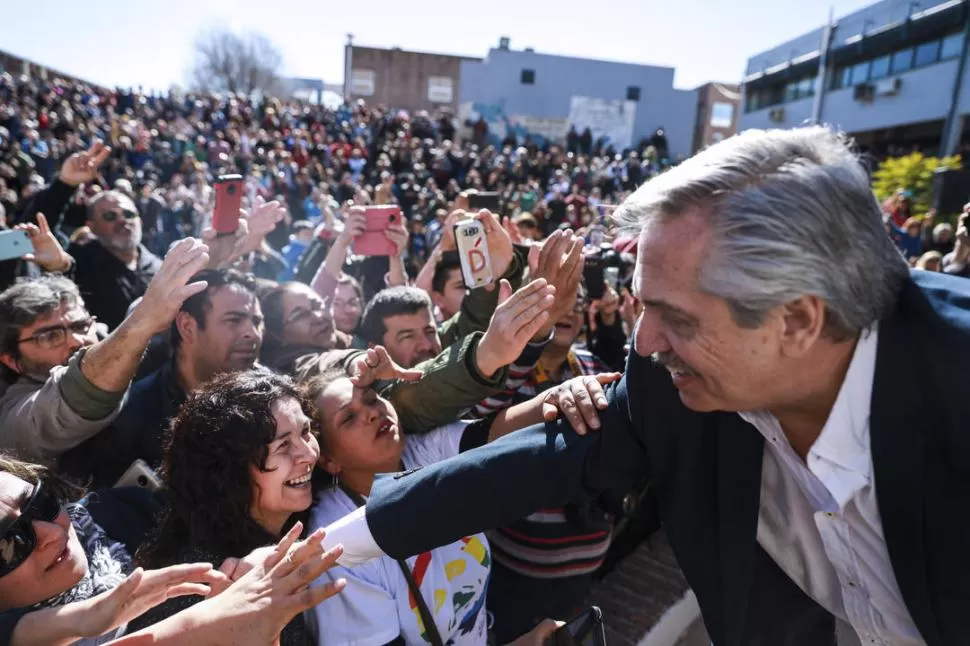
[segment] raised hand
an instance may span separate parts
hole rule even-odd
[[[202,233],[202,239],[209,249],[209,260],[206,268],[215,269],[220,269],[229,267],[239,258],[243,256],[249,237],[249,226],[247,221],[244,217],[240,217],[238,227],[232,234],[220,235],[212,228],[205,229]]]
[[[87,151],[74,153],[65,160],[58,175],[60,181],[71,186],[75,186],[92,181],[98,177],[98,167],[110,156],[111,148],[105,145],[98,139],[90,147]]]
[[[275,229],[279,222],[285,218],[287,208],[275,200],[266,202],[261,196],[257,196],[255,206],[251,212],[242,211],[242,219],[245,219],[248,226],[247,234],[238,254],[232,257],[233,261],[244,255],[260,248],[266,236]]]
[[[408,243],[410,238],[410,234],[403,219],[399,217],[394,223],[385,230],[384,234],[395,246],[397,250],[397,256],[402,258],[407,250]]]
[[[490,377],[503,367],[512,363],[522,352],[537,332],[549,319],[549,310],[555,299],[557,288],[548,284],[545,279],[537,279],[524,286],[513,294],[511,285],[504,278],[500,282],[499,303],[484,335],[479,342],[476,353],[477,366],[482,375]]]
[[[568,231],[557,230],[545,241],[536,258],[535,247],[530,252],[530,261],[535,257],[532,275],[536,278],[541,278],[557,287],[556,298],[549,312],[549,319],[538,331],[534,340],[541,341],[548,339],[556,323],[575,308],[577,290],[582,277],[583,265],[583,240]]]
[[[481,223],[484,230],[493,276],[497,279],[504,276],[512,262],[514,255],[513,243],[509,234],[501,225],[494,215],[486,209],[482,209],[473,217]],[[489,291],[495,288],[494,283],[485,287]]]
[[[349,248],[355,238],[364,232],[366,228],[366,220],[364,207],[356,206],[350,206],[346,216],[343,229],[338,236],[336,244],[344,249]]]
[[[80,603],[84,605],[83,611],[78,613],[81,622],[80,631],[84,637],[94,638],[132,620],[169,599],[187,595],[207,596],[210,592],[210,586],[223,582],[226,577],[207,563],[197,564],[180,564],[156,570],[145,570],[138,568],[117,587]]]
[[[513,244],[522,244],[526,241],[522,237],[517,225],[513,223],[509,216],[504,216],[502,219],[502,225],[508,234]]]
[[[61,246],[50,228],[46,218],[42,213],[37,213],[37,224],[26,223],[17,225],[13,228],[26,232],[34,248],[34,253],[21,256],[25,260],[34,262],[46,272],[63,272],[69,270],[72,264],[72,258]]]
[[[145,329],[154,335],[168,329],[185,300],[191,296],[204,290],[208,286],[204,280],[188,284],[189,279],[195,274],[206,267],[209,261],[209,247],[199,240],[192,238],[185,238],[172,245],[159,270],[151,282],[142,299],[129,316],[132,325]]]
[[[589,427],[595,430],[601,428],[597,410],[604,410],[607,406],[607,401],[603,386],[617,380],[621,377],[620,373],[607,373],[594,376],[584,376],[571,379],[539,395],[542,401],[542,414],[545,421],[553,421],[563,414],[578,434],[584,435]]]
[[[377,381],[399,379],[407,381],[416,381],[423,376],[422,370],[412,369],[406,369],[401,367],[393,361],[383,346],[378,345],[371,348],[364,354],[354,360],[352,369],[355,375],[351,377],[351,381],[356,387],[363,388],[369,387]]]

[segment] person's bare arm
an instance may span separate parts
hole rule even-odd
[[[350,207],[346,219],[344,228],[338,236],[328,252],[324,261],[318,269],[311,283],[311,287],[320,295],[326,297],[330,295],[321,293],[321,286],[325,284],[332,284],[335,288],[336,280],[340,276],[351,244],[354,238],[364,232],[366,224],[363,207]]]
[[[82,374],[96,387],[107,392],[120,392],[126,390],[135,374],[147,345],[154,335],[168,328],[185,299],[205,289],[206,282],[187,283],[192,276],[205,267],[209,259],[207,246],[195,239],[188,238],[180,241],[172,247],[141,301],[127,318],[107,338],[88,349],[81,365]]]

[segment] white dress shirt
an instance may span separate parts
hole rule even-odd
[[[897,646],[925,645],[904,603],[887,553],[877,501],[870,449],[869,416],[879,331],[874,328],[860,337],[844,380],[825,426],[803,462],[789,444],[776,417],[765,411],[739,413],[765,437],[757,541],[804,592],[832,614],[849,624],[862,645]]]

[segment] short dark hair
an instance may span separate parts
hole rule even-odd
[[[0,352],[19,358],[19,340],[21,331],[41,318],[54,312],[62,305],[75,306],[84,304],[77,286],[71,279],[56,275],[46,274],[36,278],[20,281],[0,293]]]
[[[450,279],[452,270],[461,270],[460,260],[457,258],[452,258],[443,256],[437,265],[434,272],[432,280],[432,291],[439,293],[443,293],[445,288],[445,283]]]
[[[206,321],[206,314],[212,307],[211,296],[216,290],[226,286],[238,285],[256,296],[257,292],[257,283],[253,275],[244,273],[231,269],[205,269],[192,276],[188,282],[207,281],[206,289],[186,299],[179,312],[186,312],[196,321],[200,329],[205,329]],[[181,337],[174,321],[171,327],[171,346],[176,349],[181,343]]]
[[[224,556],[241,556],[275,539],[252,518],[250,510],[255,496],[251,468],[265,472],[269,445],[275,437],[277,430],[273,407],[278,400],[294,398],[306,412],[309,408],[290,378],[262,368],[218,375],[190,395],[173,420],[165,439],[165,456],[161,473],[167,484],[166,506],[151,541],[138,552],[139,563],[154,568],[175,564],[183,550],[189,547]]]
[[[404,314],[414,314],[425,308],[432,312],[433,306],[429,296],[424,290],[418,288],[405,286],[400,286],[383,289],[370,300],[362,315],[359,331],[361,339],[367,343],[380,344],[386,332],[385,319],[392,316]]]

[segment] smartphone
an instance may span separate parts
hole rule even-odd
[[[136,486],[147,489],[152,492],[160,490],[163,486],[163,482],[144,460],[137,458],[129,467],[116,483],[115,488],[121,487]]]
[[[477,193],[472,193],[468,195],[468,201],[469,209],[476,212],[481,209],[486,209],[494,214],[499,215],[501,211],[500,202],[500,197],[498,192],[481,192]]]
[[[212,226],[218,235],[231,235],[238,229],[243,193],[243,179],[241,175],[233,174],[220,176],[214,181],[215,199],[215,206],[212,218]]]
[[[393,242],[384,233],[393,225],[399,223],[402,216],[400,207],[395,205],[367,206],[364,212],[366,223],[364,232],[355,237],[353,244],[355,254],[366,256],[397,256],[397,249]]]
[[[34,249],[32,242],[26,232],[21,230],[8,230],[0,232],[0,261],[5,260],[21,258],[24,254],[33,253]]]
[[[582,646],[606,646],[605,626],[600,608],[593,606],[586,611],[571,620],[553,633],[550,642],[555,646],[577,645]]]
[[[480,221],[473,219],[467,219],[459,222],[454,225],[455,238],[462,275],[466,288],[473,289],[491,284],[494,278],[493,277],[484,229]]]
[[[583,277],[583,281],[587,291],[587,295],[589,299],[598,299],[602,298],[605,292],[605,265],[604,260],[600,254],[592,254],[585,257],[584,262]]]
[[[604,270],[604,278],[606,283],[611,286],[614,290],[618,290],[619,286],[619,267],[606,267]]]

